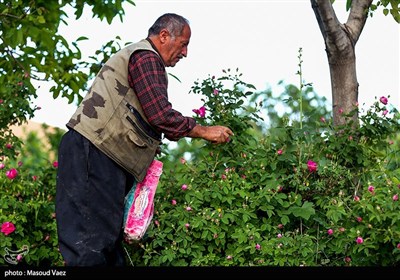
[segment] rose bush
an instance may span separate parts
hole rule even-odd
[[[128,263],[135,266],[357,266],[375,265],[388,266],[398,265],[400,260],[400,208],[398,198],[400,192],[399,113],[390,105],[390,96],[381,96],[368,111],[360,115],[360,127],[345,126],[333,127],[329,120],[329,112],[320,106],[311,106],[319,102],[310,89],[288,85],[278,99],[269,92],[257,93],[252,85],[241,81],[241,73],[228,70],[220,77],[211,76],[193,86],[192,93],[201,95],[204,105],[192,112],[200,124],[220,124],[229,126],[235,134],[226,145],[214,145],[198,139],[181,140],[173,150],[166,146],[161,157],[164,167],[155,199],[155,211],[152,224],[141,242],[125,245]],[[10,143],[1,150],[0,167],[1,204],[0,217],[1,231],[0,235],[1,265],[64,265],[58,250],[54,209],[56,162],[56,149],[63,131],[55,135],[48,135],[52,145],[51,151],[44,151],[36,147],[40,140],[31,136],[22,146],[20,142]],[[288,109],[284,113],[273,111],[278,101],[284,102]]]
[[[227,145],[213,145],[196,139],[189,144],[182,143],[181,153],[163,155],[165,166],[156,197],[154,223],[148,230],[146,237],[134,246],[126,246],[131,264],[135,266],[361,266],[375,265],[388,266],[398,265],[400,260],[400,209],[398,198],[400,192],[399,127],[399,113],[388,103],[389,97],[379,98],[368,111],[360,115],[361,127],[353,128],[350,122],[349,126],[332,127],[327,115],[304,111],[292,107],[294,115],[305,115],[299,120],[281,119],[262,133],[261,102],[250,103],[254,87],[241,81],[241,75],[227,70],[220,79],[213,76],[195,84],[192,90],[193,94],[202,94],[206,115],[195,115],[201,124],[220,124],[229,126],[235,134]],[[296,94],[305,94],[298,88]],[[359,110],[355,103],[354,111]],[[386,109],[391,113],[383,114]]]
[[[56,157],[56,149],[59,140],[64,131],[56,129],[56,132],[46,134],[51,138],[52,148],[47,150],[37,144],[47,140],[38,139],[36,134],[28,135],[21,150],[17,150],[15,145],[6,148],[9,155],[1,157],[0,180],[0,190],[1,194],[0,207],[0,221],[1,225],[0,242],[0,265],[62,266],[63,262],[58,251],[58,243],[56,231],[54,199],[55,195],[55,180],[57,164]]]

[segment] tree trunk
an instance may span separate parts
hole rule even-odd
[[[354,128],[359,125],[357,108],[358,104],[358,84],[356,72],[356,64],[355,47],[367,19],[368,14],[368,10],[373,0],[353,0],[350,10],[349,16],[346,23],[342,24],[338,21],[334,10],[331,1],[325,0],[311,0],[311,4],[318,22],[319,27],[324,39],[330,72],[333,108],[333,125],[351,124]]]

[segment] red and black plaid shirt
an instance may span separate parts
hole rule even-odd
[[[144,50],[133,53],[130,58],[129,65],[129,73],[128,80],[130,85],[135,91],[142,106],[144,112],[149,122],[158,132],[163,133],[168,140],[175,141],[187,136],[197,123],[194,118],[184,116],[179,112],[173,109],[171,104],[168,99],[166,71],[162,60],[158,55],[151,51]]]

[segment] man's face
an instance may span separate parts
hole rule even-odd
[[[191,30],[188,24],[187,26],[186,24],[181,35],[174,38],[170,35],[167,36],[165,43],[160,51],[162,57],[166,66],[169,67],[174,67],[178,61],[182,58],[187,56],[188,50],[188,45],[190,41],[191,34]]]

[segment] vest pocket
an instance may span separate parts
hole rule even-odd
[[[126,116],[126,118],[129,122],[134,128],[134,129],[142,138],[147,140],[147,142],[153,143],[152,137],[151,139],[145,132],[144,132],[139,128],[138,124],[133,121],[129,116]]]
[[[137,120],[129,116],[128,112],[124,112],[126,113],[119,116],[121,117],[112,117],[100,135],[102,135],[100,142],[98,142],[98,147],[117,163],[134,176],[138,182],[141,182],[145,177],[147,169],[155,157],[156,151],[161,142],[154,139],[148,136],[142,131],[137,123]]]
[[[138,129],[145,133],[145,136],[149,136],[156,140],[161,140],[161,135],[154,131],[152,127],[145,121],[139,112],[130,103],[126,103],[126,105],[129,110],[130,111],[137,122],[133,122],[133,121],[128,115],[127,117],[128,121],[130,121],[132,125],[134,125],[136,129]]]

